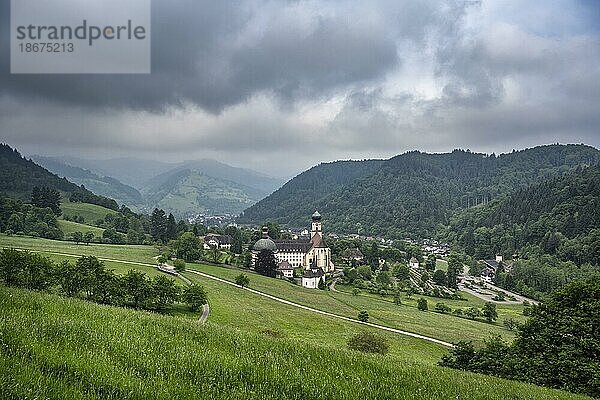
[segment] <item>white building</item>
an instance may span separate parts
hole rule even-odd
[[[420,265],[418,260],[414,257],[411,257],[410,261],[409,259],[409,267],[412,268],[419,268]]]
[[[325,279],[325,274],[321,268],[316,268],[314,269],[309,269],[305,270],[302,279],[302,286],[306,288],[317,289],[320,281]]]
[[[276,258],[279,262],[286,261],[293,267],[297,268],[301,267],[305,270],[312,268],[321,268],[326,273],[334,272],[335,266],[331,259],[331,249],[327,246],[323,237],[321,215],[316,211],[312,216],[310,240],[303,239],[293,240],[281,240],[275,241],[277,249]]]

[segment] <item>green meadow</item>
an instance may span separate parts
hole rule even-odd
[[[117,214],[117,212],[113,210],[108,209],[104,207],[92,204],[62,201],[60,207],[64,215],[73,216],[80,216],[84,218],[84,224],[93,224],[96,220],[100,219],[104,219],[106,215],[111,214]]]
[[[261,301],[244,295],[226,298],[207,283],[215,309],[222,303],[230,303],[229,310],[251,308],[246,312],[254,314],[255,326],[248,329],[235,321],[236,315],[227,319],[224,313],[215,313],[204,326],[193,320],[94,304],[75,299],[0,287],[0,398],[13,399],[340,399],[475,399],[488,400],[511,399],[554,400],[587,398],[551,389],[438,367],[431,358],[415,356],[422,344],[410,347],[409,339],[393,342],[394,352],[385,356],[364,354],[323,344],[330,334],[340,342],[353,332],[330,321],[319,321],[318,317],[298,315],[296,310],[263,308]],[[279,319],[275,326],[292,324],[314,336],[312,340],[285,334],[280,337],[270,334],[251,332],[272,325],[260,321],[272,318]]]

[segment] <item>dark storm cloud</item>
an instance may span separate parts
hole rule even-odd
[[[207,156],[254,165],[276,161],[287,174],[315,162],[334,159],[390,156],[411,149],[446,151],[457,147],[496,152],[551,142],[585,142],[599,147],[600,105],[600,30],[594,16],[598,3],[557,0],[553,2],[489,1],[265,1],[153,1],[152,75],[77,75],[21,76],[8,74],[8,57],[0,57],[0,139],[36,152],[52,148],[54,153],[77,151],[94,153],[188,158]],[[8,0],[0,0],[0,52],[8,54]]]
[[[371,80],[380,77],[398,64],[395,39],[385,28],[366,21],[347,19],[333,13],[329,15],[302,15],[302,8],[293,4],[262,2],[186,1],[154,1],[152,13],[152,75],[8,75],[9,59],[2,57],[0,81],[0,92],[14,96],[46,99],[67,104],[161,110],[166,106],[192,103],[212,112],[219,112],[225,107],[243,102],[258,92],[269,91],[288,102],[300,97],[317,96],[351,83]],[[4,1],[2,9],[2,53],[8,54],[8,1]],[[297,7],[297,15],[289,15],[289,7]],[[252,31],[257,22],[265,25],[256,32]]]

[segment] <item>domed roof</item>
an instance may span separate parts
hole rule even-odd
[[[268,236],[268,228],[263,226],[262,231],[262,238],[257,241],[253,246],[253,250],[258,251],[268,250],[271,251],[276,251],[277,249],[276,245],[275,244]]]
[[[315,211],[312,216],[312,219],[316,221],[321,220],[321,214],[317,211]]]

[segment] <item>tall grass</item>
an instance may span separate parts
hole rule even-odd
[[[585,399],[583,397],[525,384],[422,364],[414,359],[384,356],[365,355],[347,350],[337,350],[291,339],[282,339],[233,331],[208,323],[204,325],[185,319],[87,303],[79,300],[0,287],[0,398],[13,399],[33,398],[64,399],[201,399],[386,399]]]

